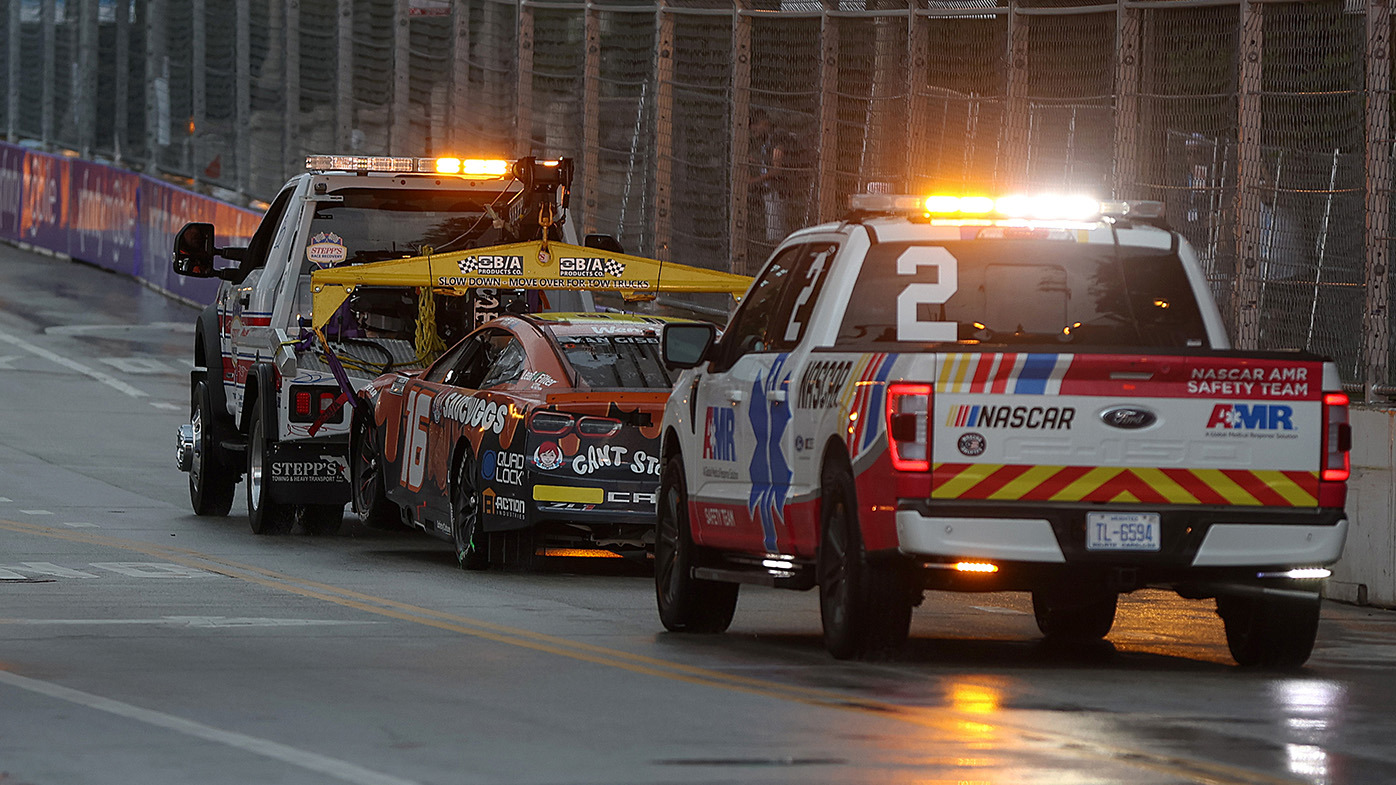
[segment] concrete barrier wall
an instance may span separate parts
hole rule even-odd
[[[186,221],[212,222],[217,230],[217,246],[246,245],[262,215],[183,189],[163,181],[106,164],[38,152],[19,146],[0,142],[0,238],[66,256],[138,278],[154,288],[196,303],[211,302],[219,286],[217,279],[191,279],[173,274],[170,261],[173,236]]]
[[[1393,469],[1396,465],[1396,411],[1355,408],[1351,412],[1353,434],[1352,471],[1347,506],[1350,522],[1349,535],[1343,557],[1335,568],[1326,593],[1332,598],[1350,602],[1396,608],[1396,527],[1393,523],[1393,511],[1396,507]]]

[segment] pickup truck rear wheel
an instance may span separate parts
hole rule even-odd
[[[367,527],[378,529],[394,529],[402,527],[402,515],[396,504],[388,500],[382,472],[382,455],[378,448],[378,435],[369,417],[356,417],[354,434],[355,444],[352,477],[354,500],[353,507]]]
[[[1316,639],[1321,604],[1319,600],[1224,595],[1217,598],[1217,610],[1223,621],[1229,650],[1237,663],[1242,666],[1284,669],[1301,667],[1310,656]]]
[[[266,469],[269,465],[269,452],[270,443],[266,437],[260,402],[256,402],[252,409],[248,440],[247,499],[249,521],[252,531],[257,534],[274,535],[286,534],[293,528],[296,518],[296,511],[293,505],[279,503],[269,498]]]
[[[915,595],[911,588],[911,577],[900,562],[870,563],[863,545],[857,514],[856,490],[850,468],[845,461],[834,459],[826,464],[821,476],[821,542],[816,562],[825,647],[835,659],[872,659],[888,656],[907,640]]]
[[[489,565],[488,553],[485,547],[485,536],[481,526],[481,510],[480,495],[474,486],[474,475],[473,464],[468,454],[463,454],[458,460],[452,477],[449,509],[452,537],[459,566],[466,571],[478,571],[486,569]]]
[[[729,627],[734,614],[739,592],[739,584],[697,579],[692,574],[697,546],[692,539],[688,515],[688,504],[682,459],[676,455],[667,462],[661,480],[654,556],[656,593],[659,614],[665,629],[675,632],[704,633],[721,633]]]
[[[1118,594],[1114,592],[1063,592],[1033,591],[1032,596],[1034,615],[1038,628],[1046,638],[1057,640],[1098,640],[1104,638],[1112,628],[1117,609]]]
[[[227,516],[231,509],[239,476],[237,472],[225,466],[220,459],[220,430],[217,426],[217,415],[212,406],[212,395],[207,383],[200,381],[194,388],[191,404],[191,423],[194,437],[189,474],[189,491],[193,511],[200,516]]]

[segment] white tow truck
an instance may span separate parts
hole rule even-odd
[[[312,324],[313,271],[540,239],[578,244],[567,211],[571,161],[310,156],[306,172],[291,178],[273,200],[247,248],[214,248],[215,227],[205,223],[187,224],[175,238],[173,264],[178,274],[222,279],[216,300],[198,318],[194,339],[190,422],[178,428],[177,463],[189,476],[190,501],[197,515],[228,515],[237,483],[245,474],[251,530],[260,534],[284,534],[299,522],[308,533],[332,533],[340,528],[344,505],[351,500],[349,433],[352,391],[390,370],[422,367],[440,350],[485,321],[508,310],[537,310],[539,294],[513,290],[469,289],[465,297],[432,297],[429,288],[360,286],[326,323]],[[551,307],[566,310],[592,310],[588,292],[553,292]],[[508,273],[518,259],[479,257],[471,274]],[[612,237],[588,236],[587,244],[620,250]],[[215,256],[236,264],[217,268]]]
[[[662,339],[666,362],[684,369],[665,412],[655,578],[660,619],[669,630],[718,633],[731,623],[741,582],[819,591],[826,647],[838,658],[876,656],[900,645],[924,590],[1031,591],[1037,625],[1048,639],[1099,639],[1112,629],[1119,594],[1147,587],[1168,588],[1187,598],[1215,598],[1232,655],[1242,665],[1292,667],[1306,662],[1316,639],[1322,580],[1341,554],[1349,524],[1344,511],[1350,442],[1347,402],[1334,363],[1306,353],[1233,351],[1195,255],[1184,237],[1166,227],[1160,203],[1104,203],[1077,197],[855,196],[847,219],[798,231],[778,246],[718,342],[707,325],[668,325]]]

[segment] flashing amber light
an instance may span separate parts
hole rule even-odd
[[[509,172],[510,163],[504,160],[496,159],[464,159],[461,163],[461,173],[468,175],[479,175],[502,176]]]
[[[997,572],[999,568],[995,565],[991,563],[981,562],[959,562],[954,565],[955,570],[961,572],[988,574]]]
[[[986,215],[994,211],[995,202],[992,198],[980,196],[965,196],[933,195],[926,198],[925,203],[925,209],[927,213],[937,215],[968,215],[973,216]]]
[[[457,174],[461,172],[462,163],[460,159],[449,157],[437,158],[435,164],[437,173],[446,174]]]
[[[600,549],[574,548],[541,548],[536,551],[536,555],[548,557],[573,558],[624,558],[619,554],[611,551]]]

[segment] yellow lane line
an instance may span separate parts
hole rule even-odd
[[[1304,785],[1301,781],[1216,763],[1080,740],[1076,737],[1000,722],[986,724],[984,715],[941,707],[931,709],[851,696],[828,690],[780,684],[674,662],[442,612],[292,576],[182,548],[143,543],[91,533],[64,530],[0,519],[0,529],[72,542],[116,548],[155,557],[270,588],[374,614],[504,644],[640,674],[758,696],[875,716],[945,732],[957,738],[964,735],[966,722],[977,726],[976,737],[995,728],[1010,731],[1025,741],[1047,745],[1063,754],[1091,757],[1189,779],[1202,785]]]

